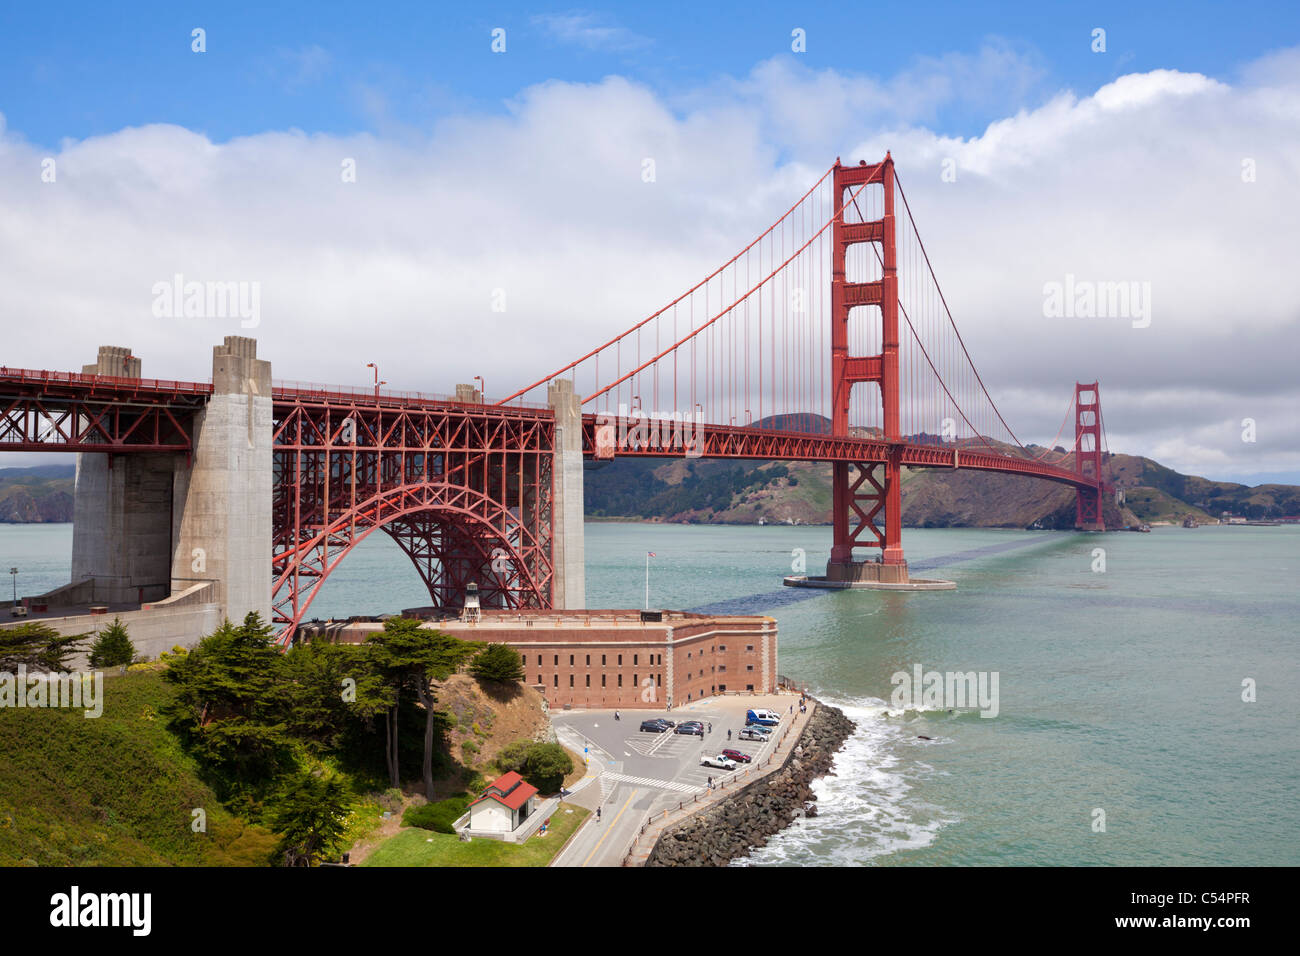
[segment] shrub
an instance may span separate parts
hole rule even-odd
[[[403,815],[402,822],[403,826],[411,826],[442,833],[454,834],[453,823],[467,811],[469,801],[467,793],[434,803],[408,808]]]
[[[524,779],[544,793],[552,793],[558,791],[565,776],[573,771],[572,759],[566,750],[558,743],[537,743],[530,748],[521,773]]]
[[[473,658],[470,667],[471,674],[478,679],[503,683],[515,683],[524,679],[524,671],[521,654],[507,644],[489,644]]]
[[[121,622],[119,617],[115,617],[112,623],[104,628],[98,635],[91,648],[89,656],[90,666],[96,668],[105,668],[131,664],[135,656],[135,649],[129,637],[126,626]]]

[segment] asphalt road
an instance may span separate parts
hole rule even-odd
[[[716,783],[738,772],[700,766],[701,757],[729,748],[748,754],[757,762],[775,746],[773,742],[739,740],[737,734],[744,726],[746,710],[765,706],[789,717],[790,696],[737,696],[710,698],[666,712],[620,711],[621,720],[614,720],[614,711],[568,711],[551,715],[558,733],[569,746],[581,753],[585,747],[592,771],[599,769],[599,775],[575,798],[585,806],[602,810],[598,821],[594,814],[555,862],[557,866],[619,866],[631,841],[647,817],[707,789],[710,775]],[[638,730],[641,721],[662,715],[679,723],[694,719],[706,724],[705,737]],[[732,730],[732,739],[727,741],[726,730]]]

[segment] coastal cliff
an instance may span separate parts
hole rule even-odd
[[[720,866],[744,856],[790,824],[801,813],[812,817],[816,812],[812,781],[831,772],[834,756],[856,726],[838,709],[814,701],[815,709],[796,746],[779,769],[740,790],[717,805],[692,816],[662,833],[647,861],[646,866]]]

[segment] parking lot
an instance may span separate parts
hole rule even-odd
[[[581,832],[558,865],[617,865],[629,839],[646,817],[707,788],[710,776],[716,784],[742,771],[751,764],[739,763],[735,770],[705,767],[699,763],[705,755],[715,756],[728,747],[751,757],[756,764],[774,748],[775,735],[767,741],[739,740],[749,708],[767,708],[782,714],[782,724],[789,720],[792,701],[797,709],[797,699],[786,695],[745,696],[713,697],[666,712],[620,711],[620,720],[614,720],[614,711],[564,711],[551,715],[565,744],[585,755],[600,777],[591,785],[600,787],[583,802],[610,812]],[[695,719],[705,725],[705,737],[667,732],[659,733],[639,729],[643,721],[662,716],[679,724]]]

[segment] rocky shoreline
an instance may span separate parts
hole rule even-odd
[[[722,866],[766,844],[769,838],[789,825],[798,815],[816,816],[815,797],[810,787],[813,780],[830,773],[834,755],[856,727],[840,710],[814,701],[815,710],[797,745],[780,769],[740,790],[717,805],[688,818],[663,833],[647,859],[645,866]]]

